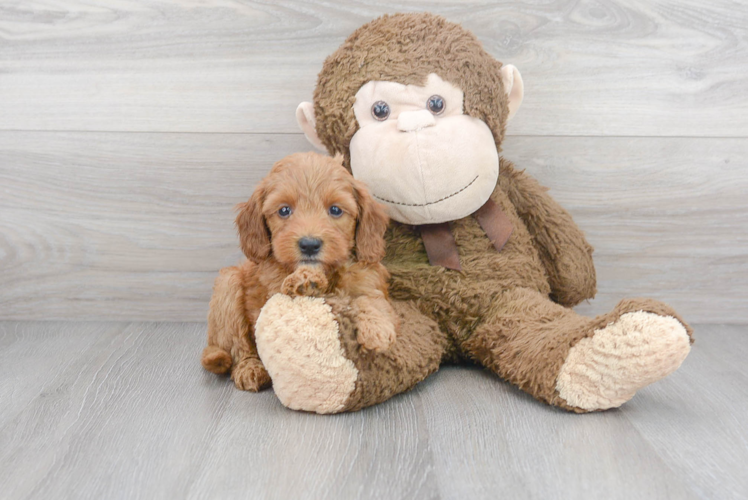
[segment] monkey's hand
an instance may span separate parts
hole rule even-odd
[[[308,296],[317,297],[322,295],[326,292],[328,285],[328,281],[322,269],[317,266],[301,266],[284,280],[281,287],[281,293],[291,296]]]

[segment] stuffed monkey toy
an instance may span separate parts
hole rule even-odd
[[[618,407],[633,397],[637,390],[668,375],[679,367],[691,348],[692,330],[668,305],[649,299],[624,299],[613,310],[594,319],[578,315],[571,308],[596,294],[596,279],[591,247],[572,218],[532,177],[499,155],[507,121],[517,112],[523,97],[523,83],[518,70],[491,57],[472,33],[440,17],[423,13],[384,16],[359,28],[323,63],[312,103],[301,103],[296,117],[309,142],[333,155],[340,154],[356,179],[364,181],[394,221],[388,230],[385,263],[391,275],[390,296],[401,321],[396,342],[385,352],[368,351],[357,343],[349,305],[342,300],[272,297],[259,316],[255,333],[258,351],[281,401],[290,408],[322,413],[349,411],[376,404],[411,388],[446,362],[470,361],[479,364],[543,402],[579,413]]]

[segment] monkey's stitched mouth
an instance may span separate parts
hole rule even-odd
[[[399,202],[390,200],[380,197],[373,193],[372,194],[373,197],[383,202],[395,205],[414,207],[422,207],[436,204],[444,201],[450,198],[455,196],[469,187],[480,177],[476,174],[475,178],[466,185],[460,189],[448,195],[437,200],[421,204],[415,204]]]

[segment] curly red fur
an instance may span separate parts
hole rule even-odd
[[[388,223],[384,209],[374,201],[365,185],[354,179],[338,160],[314,153],[293,154],[277,162],[246,203],[238,205],[237,227],[242,249],[248,260],[237,266],[222,269],[216,280],[209,310],[208,345],[203,352],[202,363],[206,369],[215,373],[231,372],[237,388],[256,391],[269,385],[270,379],[259,358],[254,343],[254,325],[264,304],[275,293],[323,296],[332,294],[351,297],[352,305],[361,312],[357,325],[359,342],[366,348],[379,351],[387,348],[394,340],[398,320],[389,303],[387,293],[388,272],[380,262],[385,252],[384,236]],[[311,259],[300,251],[299,242],[304,236],[321,240],[320,252]],[[334,205],[341,209],[342,215],[332,215],[329,208]],[[288,217],[278,212],[283,207],[288,207],[291,213]]]

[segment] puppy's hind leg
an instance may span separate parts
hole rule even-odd
[[[237,267],[228,267],[220,270],[219,275],[214,282],[213,293],[209,306],[208,321],[208,344],[202,354],[201,361],[202,365],[206,370],[219,374],[227,373],[231,368],[233,363],[231,352],[236,339],[243,336],[245,328],[244,309],[241,299],[241,270]]]
[[[209,371],[216,374],[225,374],[231,369],[232,363],[232,359],[230,353],[214,345],[207,345],[203,351],[201,358],[201,363],[204,368]]]
[[[231,370],[231,375],[238,389],[257,391],[270,385],[270,378],[258,357],[255,345],[250,336],[251,327],[247,320],[244,308],[244,292],[241,276],[242,270],[238,267],[228,267],[221,270],[215,282],[208,317],[208,346],[204,349],[201,360],[204,368],[214,373],[223,374]]]

